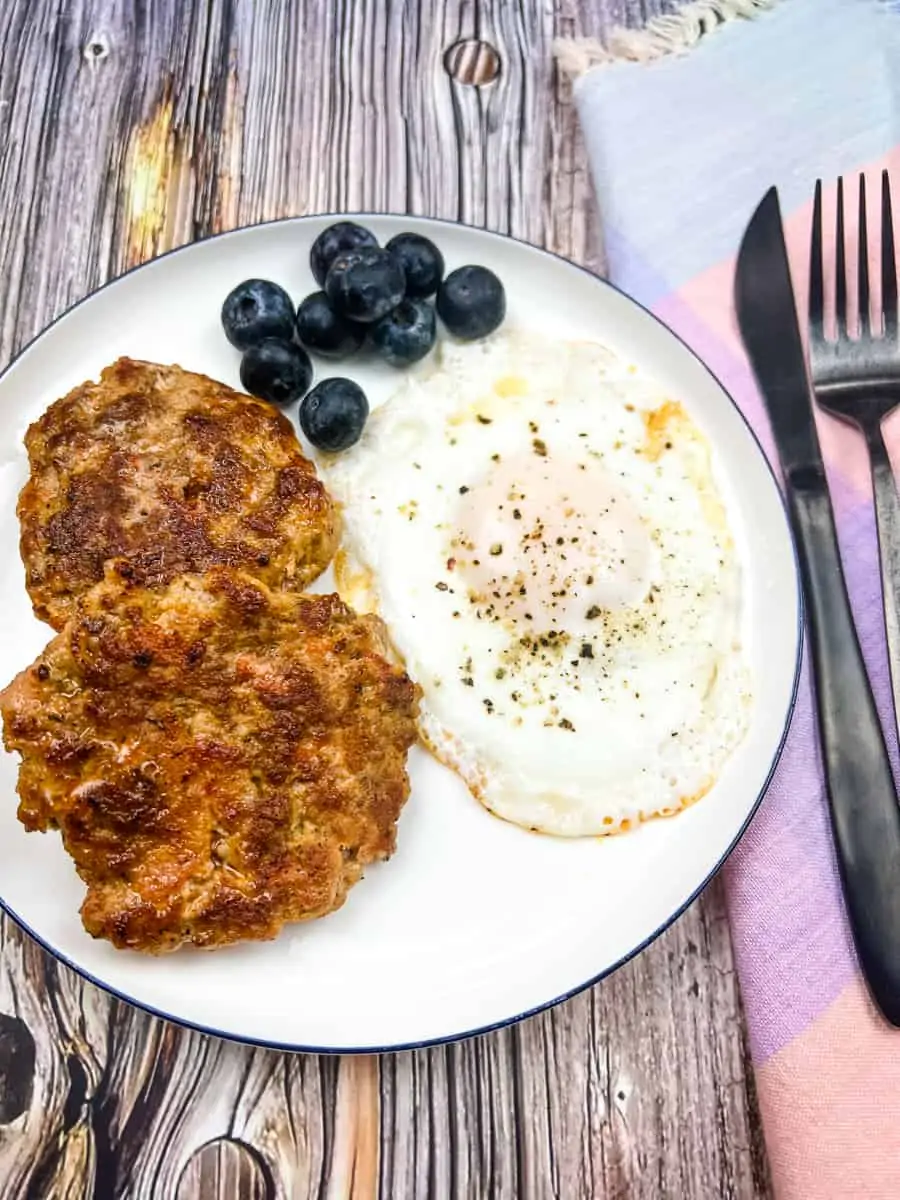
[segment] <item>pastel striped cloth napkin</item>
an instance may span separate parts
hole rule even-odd
[[[622,35],[608,45],[563,43],[557,49],[562,66],[577,78],[575,93],[599,198],[611,278],[676,330],[712,368],[751,421],[768,453],[775,455],[764,410],[737,332],[732,295],[736,250],[752,210],[771,183],[779,185],[796,283],[804,296],[814,180],[870,171],[870,195],[877,198],[882,167],[895,170],[895,199],[900,198],[900,135],[896,90],[900,75],[900,2],[874,0],[701,0],[640,34]],[[819,760],[808,670],[789,739],[773,784],[751,828],[725,868],[732,933],[750,1034],[765,1132],[777,1195],[788,1200],[896,1200],[900,1195],[900,1032],[887,1027],[871,1005],[856,962],[842,903]],[[855,616],[897,770],[897,752],[883,639],[879,576],[868,468],[862,441],[853,430],[826,416],[819,423]],[[900,452],[900,427],[894,426],[893,448]],[[825,203],[833,214],[833,188]]]

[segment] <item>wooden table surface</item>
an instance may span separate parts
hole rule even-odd
[[[665,1198],[680,1200],[770,1196],[721,888],[716,882],[674,927],[612,978],[553,1011],[481,1039],[422,1052],[342,1059],[282,1054],[230,1044],[165,1023],[111,999],[42,952],[7,919],[0,924],[0,1195],[4,1200],[127,1196],[147,1200],[342,1197]],[[3,363],[54,316],[109,277],[174,245],[260,219],[337,210],[409,210],[509,232],[599,269],[599,222],[568,88],[552,67],[552,38],[597,35],[613,23],[637,24],[679,0],[135,0],[1,0],[0,19],[0,357]],[[469,37],[485,40],[500,54],[500,75],[487,87],[464,82],[479,69],[468,56],[453,57],[463,81],[452,80],[445,66],[447,48]]]

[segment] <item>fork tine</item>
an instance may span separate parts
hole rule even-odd
[[[810,337],[819,341],[824,340],[824,279],[822,233],[822,180],[817,180],[815,187],[814,204],[810,250],[809,299],[808,305]]]
[[[859,182],[858,250],[858,317],[860,337],[868,337],[871,331],[870,318],[870,307],[866,194],[865,176],[860,173]]]
[[[888,172],[884,170],[882,174],[882,261],[881,265],[882,277],[882,308],[884,315],[884,332],[886,336],[896,340],[898,335],[898,293],[890,183]]]
[[[844,221],[843,178],[839,177],[837,183],[836,247],[836,279],[835,294],[836,316],[836,331],[838,339],[845,338],[847,334],[847,303],[846,270],[844,235]]]

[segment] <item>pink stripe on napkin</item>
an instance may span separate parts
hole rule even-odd
[[[799,1200],[895,1200],[900,1193],[900,1057],[896,1034],[875,1013],[862,982],[855,978],[807,1029],[757,1071],[757,1085],[764,1121],[767,1147],[777,1196]]]

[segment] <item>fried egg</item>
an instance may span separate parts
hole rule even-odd
[[[343,510],[344,540],[337,571],[342,597],[360,610],[379,612],[408,671],[424,690],[419,730],[425,743],[493,813],[526,828],[562,836],[598,835],[622,830],[652,815],[671,815],[707,792],[748,726],[752,689],[741,641],[741,568],[705,439],[683,407],[600,344],[555,341],[530,333],[505,333],[474,344],[445,343],[434,366],[408,374],[390,400],[373,414],[357,446],[319,463],[328,487]]]

